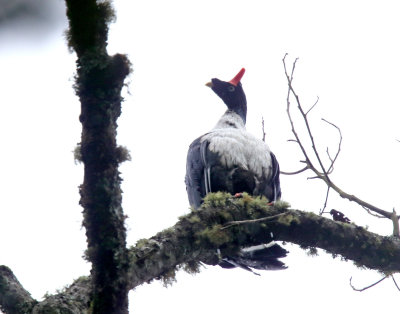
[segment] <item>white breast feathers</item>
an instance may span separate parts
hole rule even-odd
[[[201,141],[208,140],[209,142],[209,148],[211,151],[219,154],[221,163],[228,168],[236,166],[253,172],[258,177],[269,177],[271,173],[271,161],[270,150],[267,144],[246,131],[242,119],[237,115],[235,113],[227,112],[220,120],[212,131],[203,136]]]

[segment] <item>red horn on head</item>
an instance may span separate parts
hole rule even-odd
[[[231,80],[228,82],[235,86],[239,83],[243,76],[245,72],[245,70],[243,67],[236,76]]]

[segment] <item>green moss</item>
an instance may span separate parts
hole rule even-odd
[[[269,204],[269,201],[266,197],[262,196],[252,197],[251,205],[256,208],[267,209],[271,206],[267,205]]]
[[[253,197],[248,194],[249,193],[244,192],[239,199],[239,204],[243,204],[241,205],[245,206],[253,202],[254,201]]]
[[[202,207],[221,207],[226,206],[226,205],[228,201],[231,196],[229,193],[223,192],[218,192],[214,193],[209,193],[204,199],[204,201]]]
[[[200,273],[200,268],[202,265],[200,262],[196,261],[189,261],[189,262],[183,264],[181,267],[184,271],[192,275],[194,275]]]
[[[171,227],[170,227],[166,229],[164,229],[165,236],[170,237],[168,236],[173,236],[175,232],[175,227],[173,226]]]
[[[298,224],[300,224],[300,218],[292,214],[284,214],[286,215],[279,216],[277,220],[280,224],[282,224],[286,226],[289,226],[293,224],[293,223]]]
[[[176,277],[177,273],[177,271],[181,269],[190,274],[193,275],[200,273],[200,268],[202,265],[200,262],[196,261],[190,261],[174,267],[169,270],[157,278],[156,279],[161,281],[164,287],[166,288],[173,285],[177,281]]]
[[[140,249],[149,245],[149,243],[148,239],[140,239],[136,242],[136,246],[139,250]]]
[[[130,152],[125,146],[118,146],[116,150],[117,150],[116,153],[118,162],[121,163],[127,161],[131,161],[131,157]]]
[[[158,278],[157,279],[161,280],[162,283],[165,288],[166,286],[166,288],[170,286],[177,281],[176,278],[176,268],[172,268],[163,274]]]
[[[78,143],[74,149],[73,152],[74,160],[75,164],[81,163],[82,161],[81,144],[82,143]]]
[[[219,212],[221,218],[225,221],[232,221],[233,219],[232,214],[227,211],[226,211],[223,210]]]
[[[285,209],[289,209],[291,205],[289,205],[291,204],[285,201],[279,200],[274,203],[274,207],[278,209],[285,210]]]
[[[199,223],[201,222],[201,218],[198,215],[194,214],[188,218],[188,221],[191,223]]]
[[[221,229],[222,226],[218,224],[206,228],[198,234],[199,238],[201,238],[207,241],[212,244],[216,247],[218,247],[224,244],[230,240],[228,233]]]
[[[241,205],[246,209],[246,213],[250,216],[254,216],[256,213],[260,212],[264,212],[269,208],[268,203],[269,202],[267,198],[263,197],[252,197],[246,193],[243,193],[243,197],[238,201],[239,205]]]

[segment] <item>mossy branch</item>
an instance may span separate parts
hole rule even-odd
[[[334,255],[341,255],[344,259],[353,261],[356,265],[390,274],[400,271],[400,240],[395,237],[384,237],[352,224],[337,222],[312,213],[291,209],[287,203],[278,202],[273,206],[268,206],[265,198],[253,198],[245,194],[239,199],[225,193],[211,193],[206,198],[202,208],[179,218],[176,224],[148,239],[139,240],[135,246],[129,249],[129,269],[127,277],[129,290],[155,279],[162,279],[166,285],[174,281],[176,270],[183,269],[192,273],[198,272],[201,264],[217,265],[221,257],[233,254],[243,247],[269,242],[273,239],[293,243],[305,248],[320,248]],[[81,278],[64,291],[54,296],[50,296],[34,307],[35,311],[25,313],[43,313],[37,309],[62,309],[67,313],[76,313],[73,309],[89,308],[92,285],[89,278]],[[4,302],[5,297],[2,293],[11,291],[3,281],[0,291],[0,302]],[[30,304],[36,304],[26,291],[24,299]],[[76,302],[72,303],[73,290],[80,296]],[[217,254],[217,248],[221,254]]]
[[[87,313],[90,307],[91,293],[92,293],[91,286],[91,281],[89,277],[85,277],[83,276],[74,281],[71,285],[65,288],[61,291],[54,295],[50,295],[46,296],[44,300],[36,305],[31,313],[36,314],[63,313],[68,314],[83,313]]]
[[[13,273],[7,266],[0,266],[0,309],[9,314],[30,313],[35,305],[37,304],[37,301],[32,298],[28,291],[25,290]]]
[[[171,278],[171,269],[178,268],[186,263],[197,263],[202,262],[212,265],[218,264],[219,260],[216,249],[220,249],[222,256],[234,253],[241,247],[261,244],[272,240],[271,233],[275,240],[290,242],[305,248],[320,248],[334,255],[341,255],[344,259],[353,261],[356,265],[386,273],[400,272],[400,241],[394,237],[386,237],[370,232],[359,226],[334,221],[312,213],[287,208],[287,204],[279,202],[272,207],[268,206],[265,199],[253,198],[246,195],[241,200],[224,193],[217,193],[208,195],[201,209],[180,218],[179,222],[174,226],[161,232],[149,239],[139,241],[136,246],[130,249],[131,258],[130,279],[131,288],[166,274]]]
[[[80,313],[86,313],[89,309],[91,293],[91,288],[90,279],[87,277],[81,277],[75,280],[73,284],[54,295],[46,296],[44,300],[40,302],[34,300],[26,290],[21,285],[11,270],[6,266],[0,266],[0,307],[6,314],[25,314],[29,313],[36,314],[61,313],[69,314]]]

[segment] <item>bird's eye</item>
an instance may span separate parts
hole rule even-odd
[[[235,87],[231,85],[229,86],[228,87],[228,91],[231,92],[235,91]]]

